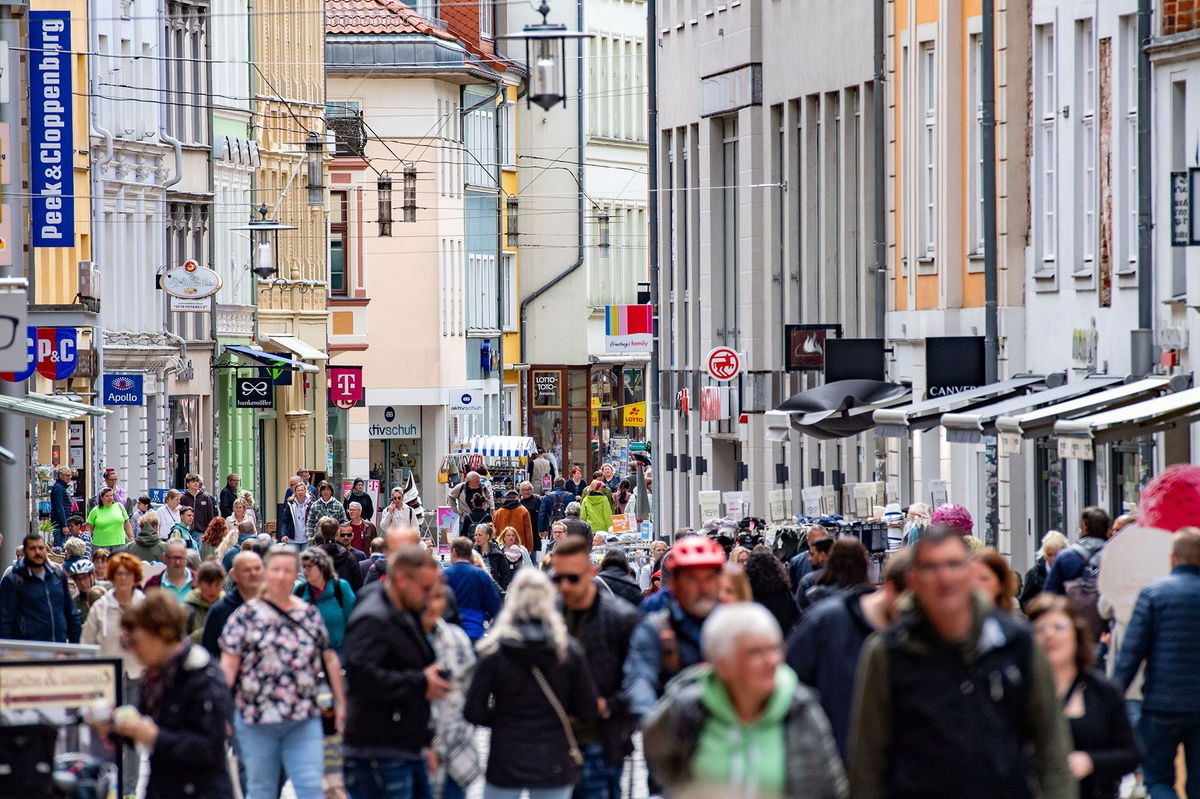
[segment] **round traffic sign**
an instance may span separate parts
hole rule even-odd
[[[707,372],[713,378],[720,381],[730,381],[740,373],[741,365],[740,357],[737,352],[727,347],[715,347],[709,352],[706,361]]]

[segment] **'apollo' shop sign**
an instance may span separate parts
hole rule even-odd
[[[69,247],[74,245],[74,196],[72,102],[71,39],[70,13],[66,11],[30,11],[29,45],[30,49],[29,83],[30,101],[30,123],[32,243],[34,247]]]
[[[417,438],[421,437],[421,406],[371,406],[369,412],[368,437],[372,439]]]

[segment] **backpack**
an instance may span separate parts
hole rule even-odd
[[[565,509],[570,499],[564,499],[565,492],[557,491],[551,494],[553,498],[549,516],[549,524],[561,520],[565,518]]]
[[[341,579],[336,578],[330,582],[333,584],[335,599],[344,614],[346,610],[342,590],[340,585]],[[306,592],[310,595],[310,598],[305,600],[311,602],[312,587],[305,582],[294,590],[294,595],[303,599]]]
[[[1108,624],[1100,615],[1098,604],[1099,594],[1097,582],[1103,549],[1105,540],[1087,536],[1069,548],[1078,554],[1084,562],[1084,567],[1080,577],[1064,582],[1065,595],[1092,630],[1094,640],[1098,640],[1108,630]]]

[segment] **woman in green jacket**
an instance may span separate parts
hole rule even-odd
[[[596,480],[585,492],[581,505],[580,518],[590,524],[593,532],[605,532],[611,530],[613,513],[610,496],[605,493],[607,489],[600,480]]]

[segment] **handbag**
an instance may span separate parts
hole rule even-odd
[[[530,666],[535,680],[558,717],[567,739],[569,746],[569,753],[572,760],[577,767],[581,767],[585,759],[580,749],[566,713],[561,703],[538,666]]]

